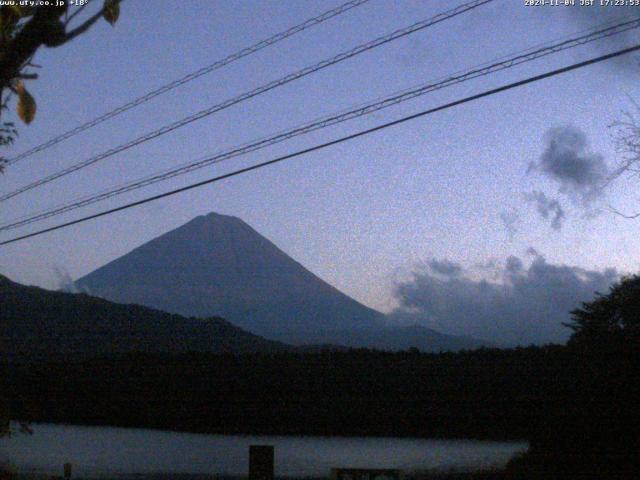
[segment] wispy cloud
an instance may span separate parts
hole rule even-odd
[[[71,293],[90,293],[87,288],[79,288],[72,278],[68,271],[63,267],[56,265],[55,264],[53,268],[56,281],[56,288],[59,290]]]
[[[517,225],[520,220],[520,215],[518,211],[514,208],[509,210],[502,211],[499,215],[504,227],[508,237],[509,241],[513,241],[517,232]]]
[[[561,230],[565,216],[565,212],[558,199],[552,199],[548,197],[543,192],[537,191],[525,194],[525,199],[531,203],[535,204],[537,212],[539,213],[542,218],[546,220],[551,219],[551,228],[557,231]]]

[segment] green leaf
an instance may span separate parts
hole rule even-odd
[[[119,17],[120,12],[120,8],[119,1],[115,0],[105,0],[103,10],[103,16],[107,22],[113,26],[117,21]]]
[[[30,124],[35,117],[36,109],[36,103],[32,95],[27,91],[22,82],[17,86],[18,99],[17,112],[19,116],[26,124]]]

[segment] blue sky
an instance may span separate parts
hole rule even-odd
[[[617,272],[637,272],[640,247],[637,222],[608,213],[585,217],[582,204],[565,191],[559,192],[560,183],[539,169],[527,173],[530,164],[539,162],[548,144],[549,129],[571,126],[586,135],[585,155],[599,155],[611,166],[617,161],[608,126],[640,96],[638,56],[629,56],[477,101],[297,159],[118,214],[0,248],[0,271],[17,281],[51,288],[58,285],[57,268],[75,279],[196,216],[212,211],[238,216],[323,279],[367,305],[387,311],[397,304],[393,286],[407,281],[433,257],[459,263],[471,280],[488,276],[478,265],[504,265],[510,256],[597,271],[615,267]],[[344,62],[236,106],[6,202],[0,208],[1,222],[208,154],[536,45],[551,41],[630,12],[610,9],[588,11],[566,7],[525,7],[522,0],[498,0],[493,3]],[[341,3],[336,1],[227,1],[189,0],[180,2],[126,1],[115,29],[103,22],[70,45],[37,53],[40,79],[27,85],[39,104],[35,122],[22,128],[16,145],[4,153],[9,157],[168,82]],[[0,181],[3,193],[197,111],[388,32],[455,6],[450,0],[373,0],[361,7],[202,78],[9,168]],[[333,138],[633,43],[637,33],[620,41],[582,47],[491,76],[452,87],[367,117],[331,128],[38,224],[42,227],[173,188]],[[598,202],[631,212],[640,209],[636,180],[617,181]],[[535,190],[562,201],[566,216],[561,229],[554,229],[525,197]],[[509,235],[501,218],[507,212],[516,212],[515,234]],[[31,230],[27,228],[2,234],[2,240]]]

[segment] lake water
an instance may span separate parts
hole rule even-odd
[[[253,444],[275,445],[275,467],[277,476],[290,477],[327,477],[332,467],[375,468],[395,468],[412,471],[429,470],[472,470],[484,467],[504,465],[516,452],[524,450],[528,446],[523,442],[487,442],[483,441],[386,438],[361,438],[207,435],[136,429],[35,424],[33,435],[19,434],[8,439],[0,439],[0,462],[8,462],[20,472],[62,476],[62,465],[67,462],[73,463],[73,476],[88,478],[158,473],[224,475],[243,476],[248,474],[248,447]]]

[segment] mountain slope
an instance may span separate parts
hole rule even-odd
[[[211,213],[206,216],[202,216],[141,246],[78,280],[76,287],[119,303],[138,303],[174,313],[197,316],[219,315],[239,326],[258,334],[285,341],[308,343],[330,331],[379,327],[383,321],[383,315],[353,300],[311,273],[240,219]]]
[[[136,303],[187,316],[204,316],[217,315],[227,319],[235,325],[264,337],[294,344],[328,344],[398,350],[414,346],[427,351],[452,350],[477,347],[481,344],[473,340],[444,335],[423,327],[390,327],[384,315],[359,303],[317,277],[244,222],[238,218],[212,213],[195,219],[150,241],[78,280],[74,287],[118,303]]]
[[[71,359],[124,353],[137,351],[154,353],[161,352],[179,353],[192,351],[201,352],[268,352],[289,349],[285,345],[264,339],[242,330],[219,318],[196,319],[183,317],[136,305],[121,305],[87,295],[48,291],[40,288],[20,285],[0,275],[0,349],[4,359],[19,361],[32,361],[52,359]]]

